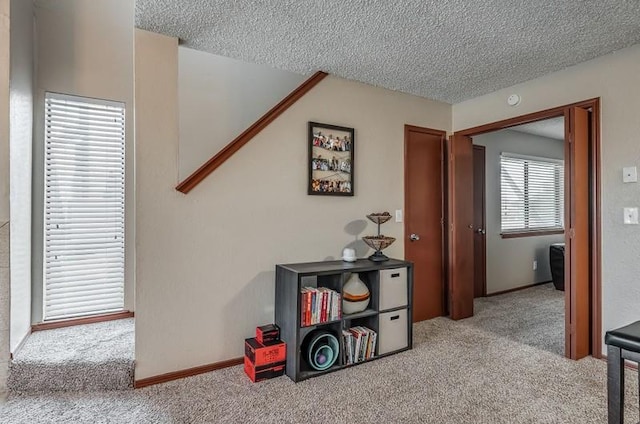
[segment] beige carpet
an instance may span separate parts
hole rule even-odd
[[[590,358],[576,362],[565,359],[557,354],[519,342],[505,335],[483,329],[477,321],[483,319],[480,313],[478,317],[456,322],[444,317],[415,325],[415,345],[413,350],[296,384],[285,377],[254,384],[244,375],[241,366],[139,390],[83,393],[63,392],[44,394],[13,395],[0,408],[0,423],[350,423],[484,423],[488,424],[559,423],[606,423],[606,362]],[[627,412],[629,424],[638,421],[637,376],[629,372]],[[517,314],[527,312],[511,308]]]
[[[551,282],[527,289],[496,296],[475,299],[473,319],[465,321],[465,323],[508,339],[539,348],[559,355],[564,356],[564,333],[565,329],[564,302],[564,292],[556,290]]]
[[[130,318],[85,325],[68,327],[36,332],[32,333],[10,363],[9,369],[8,386],[10,392],[33,392],[97,390],[119,390],[133,387],[134,361],[134,319]]]

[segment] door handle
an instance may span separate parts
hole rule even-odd
[[[416,241],[420,240],[420,236],[414,233],[409,236],[410,241]]]
[[[476,233],[484,235],[485,233],[486,235],[486,230],[484,229],[478,228],[476,231]]]

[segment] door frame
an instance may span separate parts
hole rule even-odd
[[[481,292],[477,297],[475,293],[476,286],[477,268],[478,263],[476,260],[478,256],[474,248],[474,298],[487,296],[486,279],[486,150],[485,146],[473,144],[474,160],[474,222],[475,220],[475,214],[477,211],[475,184],[475,167],[477,163],[476,156],[477,151],[482,151],[483,184],[481,189],[482,193],[481,200],[482,221],[481,225],[481,230],[485,232],[482,242],[483,246],[480,264],[482,269],[482,287]],[[474,227],[474,238],[476,236],[478,229]]]
[[[602,307],[601,286],[602,282],[601,269],[601,194],[600,186],[601,176],[600,98],[594,98],[548,109],[482,125],[454,132],[454,134],[472,137],[482,134],[542,120],[559,117],[566,117],[571,108],[576,107],[591,110],[590,134],[591,132],[589,151],[591,166],[589,172],[590,209],[589,226],[591,237],[589,248],[591,263],[589,282],[590,292],[589,306],[590,318],[590,355],[596,358],[602,358]],[[565,314],[567,311],[567,303],[575,299],[575,292],[569,291],[565,296]],[[565,129],[568,124],[565,118]],[[569,141],[565,139],[565,147]],[[567,356],[572,350],[568,349]],[[574,185],[573,180],[569,184]]]
[[[442,251],[441,270],[442,279],[441,282],[443,295],[441,300],[442,306],[443,316],[448,315],[448,281],[446,261],[447,261],[447,236],[444,225],[446,212],[445,208],[447,196],[446,167],[447,163],[444,159],[446,148],[446,143],[447,131],[406,124],[404,126],[404,156],[403,160],[404,176],[404,184],[403,188],[404,202],[404,209],[405,215],[403,220],[404,232],[404,241],[403,246],[405,253],[410,243],[410,230],[407,224],[408,212],[408,204],[410,200],[407,191],[409,175],[407,167],[407,141],[409,132],[417,132],[440,137],[441,141],[441,186],[440,190],[441,194],[441,234],[442,238],[441,247]]]

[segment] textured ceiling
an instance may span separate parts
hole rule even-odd
[[[555,118],[538,121],[509,128],[511,130],[530,134],[564,141],[564,117],[559,117]]]
[[[640,0],[492,0],[474,1],[452,0],[322,0],[136,0],[136,27],[177,37],[185,46],[221,55],[303,74],[323,70],[341,77],[451,103],[462,101],[549,73],[640,42]]]

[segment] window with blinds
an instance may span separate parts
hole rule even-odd
[[[500,158],[501,168],[501,233],[537,231],[564,230],[564,161],[556,159],[533,157],[507,153],[502,153]]]
[[[125,148],[125,105],[120,103],[47,93],[45,99],[45,147],[44,298],[43,312],[45,320],[59,319],[121,311],[124,306],[124,240]]]

